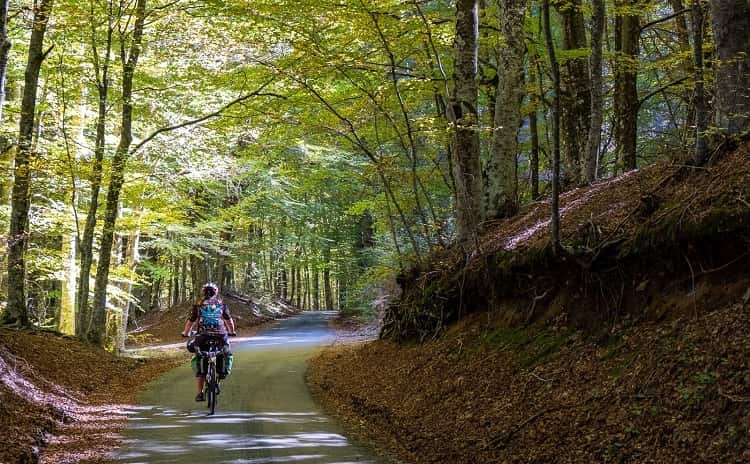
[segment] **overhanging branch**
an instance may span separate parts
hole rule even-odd
[[[132,155],[157,136],[164,133],[169,132],[185,127],[198,124],[212,118],[220,116],[224,111],[237,104],[256,96],[269,95],[278,97],[282,97],[275,94],[266,94],[262,93],[263,89],[275,80],[272,78],[265,82],[256,90],[248,94],[239,97],[227,103],[217,110],[195,119],[186,121],[182,123],[170,126],[160,128],[152,133],[137,144],[131,149],[130,154]]]

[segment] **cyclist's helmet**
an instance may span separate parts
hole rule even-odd
[[[218,294],[218,287],[215,283],[211,282],[208,282],[202,287],[201,291],[203,295],[205,298],[209,298],[214,296]]]

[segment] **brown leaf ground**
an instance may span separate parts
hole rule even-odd
[[[142,385],[185,359],[181,356],[165,357],[154,359],[138,359],[117,357],[101,349],[83,344],[72,338],[51,333],[0,329],[0,356],[6,368],[2,374],[5,380],[21,388],[9,388],[8,383],[0,382],[0,459],[1,463],[47,462],[51,463],[74,462],[99,462],[105,460],[105,454],[117,443],[117,433],[125,422],[121,405],[133,402],[135,394]]]
[[[557,323],[524,330],[494,327],[478,315],[441,339],[421,345],[403,346],[385,341],[332,348],[313,361],[307,378],[316,397],[355,434],[400,461],[410,463],[547,463],[631,462],[635,463],[722,462],[750,462],[750,340],[750,308],[737,303],[694,318],[679,318],[667,323],[641,323],[622,329],[602,343]]]

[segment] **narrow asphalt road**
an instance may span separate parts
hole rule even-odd
[[[232,344],[235,360],[232,375],[222,383],[215,416],[207,416],[206,403],[195,403],[194,377],[189,365],[181,366],[157,380],[141,398],[141,406],[129,411],[129,421],[123,445],[115,457],[116,462],[133,463],[282,463],[286,462],[313,463],[375,463],[383,461],[367,450],[350,442],[339,427],[326,417],[312,400],[304,380],[306,361],[333,338],[327,324],[334,312],[307,312],[298,316],[281,321],[252,338],[233,340]]]

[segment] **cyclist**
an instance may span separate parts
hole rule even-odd
[[[192,330],[197,328],[197,336],[187,344],[187,349],[191,352],[195,352],[195,345],[206,351],[209,340],[213,338],[220,340],[224,349],[224,355],[218,358],[219,378],[225,378],[231,369],[232,355],[229,351],[228,336],[236,336],[234,323],[227,306],[218,295],[218,286],[210,281],[201,288],[202,298],[194,305],[191,313],[186,322],[182,336],[187,337]],[[195,401],[205,401],[203,392],[205,381],[205,370],[204,361],[196,356],[193,360],[193,366],[196,376],[197,393]]]

